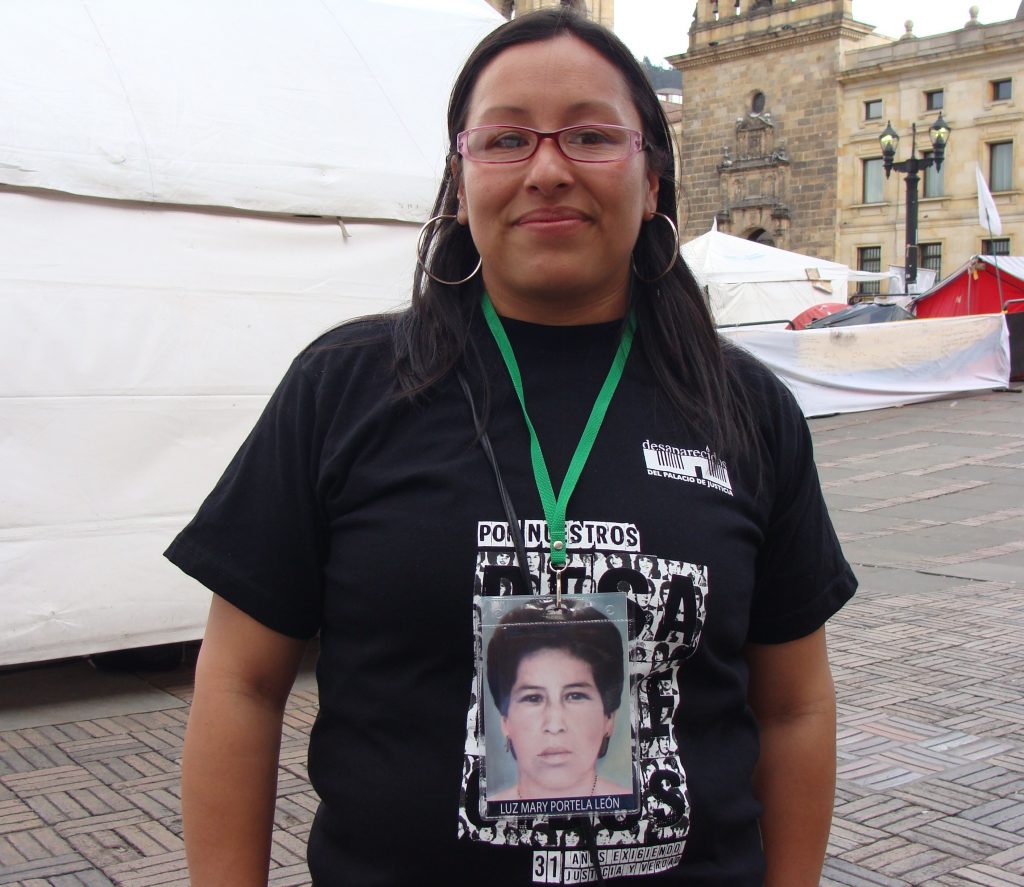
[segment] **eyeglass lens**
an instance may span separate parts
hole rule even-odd
[[[588,125],[565,129],[552,134],[563,154],[571,159],[586,162],[605,162],[623,159],[633,153],[634,131],[625,128],[595,125]],[[514,162],[524,160],[533,155],[542,137],[534,131],[522,128],[501,126],[483,126],[466,131],[464,145],[466,154],[473,159],[489,162]]]

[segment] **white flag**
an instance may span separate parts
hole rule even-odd
[[[976,174],[978,194],[979,224],[995,235],[1002,235],[1001,219],[991,193],[980,169],[980,165],[976,164]]]

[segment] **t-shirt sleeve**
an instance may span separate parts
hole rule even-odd
[[[776,389],[764,400],[772,405],[771,430],[766,437],[772,504],[765,529],[765,538],[758,561],[748,640],[758,643],[783,643],[806,636],[819,628],[853,596],[858,583],[843,554],[824,501],[814,460],[810,431],[794,397],[781,383],[774,379]]]
[[[324,527],[316,490],[318,454],[315,392],[296,359],[271,398],[259,420],[192,521],[178,535],[164,554],[169,560],[217,594],[273,630],[297,638],[309,638],[318,631],[322,599],[322,572]]]

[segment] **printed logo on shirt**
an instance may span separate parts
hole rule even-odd
[[[638,527],[630,523],[575,521],[576,538],[590,543],[570,545],[570,558],[562,578],[564,593],[572,596],[616,592],[625,594],[628,617],[628,676],[619,721],[630,724],[625,737],[635,751],[632,775],[639,811],[591,810],[582,816],[547,810],[538,813],[523,802],[508,805],[519,815],[499,814],[498,820],[481,814],[481,799],[494,792],[515,798],[519,761],[512,752],[517,746],[514,735],[510,747],[496,754],[485,738],[484,721],[494,713],[487,683],[479,672],[474,678],[467,721],[458,834],[476,842],[532,848],[530,880],[536,884],[588,883],[598,879],[585,844],[594,839],[603,878],[643,876],[679,866],[689,831],[691,810],[687,779],[672,725],[680,706],[677,670],[699,647],[707,610],[708,567],[659,557],[644,550]],[[478,523],[473,622],[477,643],[478,670],[487,651],[481,631],[482,615],[494,597],[509,595],[553,595],[555,588],[547,564],[546,528],[543,521],[521,521],[526,544],[526,571],[518,566],[507,521],[482,521]],[[704,452],[705,464],[725,467]]]
[[[726,463],[707,448],[698,450],[657,443],[645,440],[643,444],[644,457],[648,476],[665,477],[715,489],[733,496],[732,487]]]
[[[583,549],[590,550],[611,548],[616,551],[639,552],[639,534],[635,526],[626,523],[567,520],[566,525],[566,540],[570,549]],[[478,523],[477,544],[481,547],[503,546],[510,549],[515,546],[507,521],[482,521]],[[525,545],[528,549],[545,548],[550,544],[546,522],[542,520],[520,520]]]

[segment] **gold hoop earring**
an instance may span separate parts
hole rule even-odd
[[[482,256],[478,261],[472,272],[463,279],[455,281],[442,280],[429,271],[423,259],[423,239],[430,225],[441,220],[457,219],[457,215],[449,214],[439,214],[427,220],[421,228],[417,240],[417,263],[423,272],[432,280],[440,284],[450,286],[457,286],[468,282],[479,272],[482,266]]]
[[[635,258],[632,262],[632,268],[635,275],[638,279],[645,283],[652,283],[658,281],[669,273],[674,266],[678,258],[680,250],[680,239],[677,227],[673,221],[665,213],[655,212],[651,218],[659,217],[665,221],[672,230],[674,241],[674,246],[671,258],[666,268],[657,276],[650,278],[645,278],[640,275],[636,267]]]

